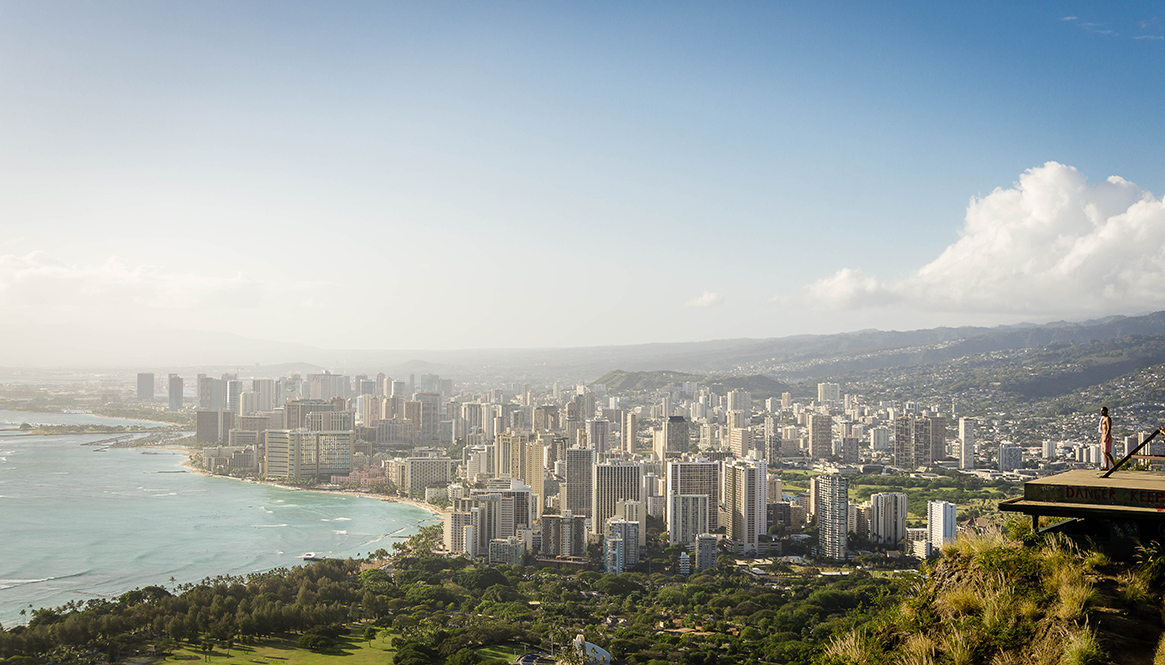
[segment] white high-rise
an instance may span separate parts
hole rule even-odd
[[[959,426],[958,424],[960,444],[959,469],[975,469],[975,464],[974,450],[975,446],[975,429],[976,421],[972,418],[963,417],[959,419]]]
[[[593,469],[593,489],[590,515],[594,532],[603,534],[607,520],[618,515],[621,502],[628,501],[641,501],[643,464],[635,462],[620,461],[596,465]]]
[[[725,534],[736,546],[740,553],[759,552],[759,536],[767,534],[767,468],[764,463],[753,460],[733,460],[724,463],[724,486],[723,495],[727,520]]]
[[[877,493],[870,496],[871,511],[870,524],[870,537],[873,542],[891,546],[895,546],[906,537],[906,519],[908,507],[907,497],[906,493]]]
[[[849,515],[848,500],[848,485],[846,477],[840,474],[827,474],[818,477],[819,499],[818,532],[820,554],[827,558],[840,561],[847,558],[847,542]]]
[[[695,461],[671,461],[667,463],[666,484],[666,493],[668,497],[679,494],[689,495],[698,494],[708,497],[708,531],[715,531],[719,526],[719,510],[721,495],[721,468],[719,462],[704,459]],[[666,504],[668,524],[672,521],[670,497]]]
[[[701,534],[709,532],[709,497],[702,494],[675,494],[668,497],[668,525],[669,544],[690,547],[695,545],[697,537]]]
[[[927,518],[928,540],[933,550],[937,550],[946,544],[954,541],[956,534],[956,520],[957,512],[955,503],[940,500],[927,502]]]

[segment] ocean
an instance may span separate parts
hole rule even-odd
[[[365,555],[418,531],[418,525],[433,515],[410,505],[336,494],[295,490],[193,473],[181,466],[185,458],[181,451],[169,449],[116,449],[92,444],[111,435],[29,436],[0,430],[0,622],[5,628],[26,622],[30,615],[20,616],[21,609],[57,606],[69,601],[116,596],[134,588],[149,585],[172,586],[219,575],[239,575],[301,564],[303,553],[339,557]],[[80,414],[41,414],[0,411],[0,429],[26,422],[45,424],[134,424],[138,422]]]

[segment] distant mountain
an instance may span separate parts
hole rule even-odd
[[[1165,311],[1139,316],[1117,316],[1082,322],[1057,322],[1040,325],[942,328],[908,331],[865,330],[831,335],[808,335],[763,339],[738,339],[596,347],[517,349],[418,350],[330,350],[311,346],[254,339],[228,333],[175,330],[157,334],[9,324],[0,324],[0,364],[16,367],[109,367],[278,366],[298,360],[307,365],[351,374],[384,372],[395,378],[412,373],[436,373],[471,382],[523,381],[532,383],[567,382],[595,382],[616,367],[628,372],[669,372],[703,376],[775,376],[785,380],[811,380],[875,369],[938,362],[973,354],[1020,349],[1038,349],[1053,344],[1075,345],[1165,332]]]

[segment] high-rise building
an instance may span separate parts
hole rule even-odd
[[[957,514],[956,505],[950,502],[938,500],[927,502],[927,521],[928,537],[932,550],[937,550],[954,541],[956,536],[956,518]]]
[[[234,427],[234,413],[224,410],[213,411],[201,410],[196,413],[196,440],[201,443],[227,443],[230,429]]]
[[[216,379],[205,375],[198,375],[197,381],[198,399],[199,408],[205,410],[218,410],[227,408],[226,399],[225,382],[220,379]]]
[[[183,407],[183,381],[181,377],[176,374],[170,374],[168,378],[168,407],[170,411],[180,411]]]
[[[664,424],[663,435],[663,447],[661,460],[679,456],[688,451],[690,440],[690,424],[684,416],[668,416]]]
[[[767,467],[764,463],[753,460],[733,460],[724,462],[724,476],[723,495],[726,518],[725,536],[732,541],[740,553],[758,552],[760,535],[767,535]]]
[[[243,382],[237,379],[231,379],[226,381],[226,409],[238,415],[241,411],[240,396],[243,390]]]
[[[818,517],[818,532],[820,551],[823,557],[839,561],[847,559],[847,538],[849,517],[848,500],[848,485],[846,477],[840,474],[827,474],[818,477],[819,499],[820,505]]]
[[[586,556],[586,538],[585,519],[581,517],[576,517],[568,510],[559,515],[548,514],[541,516],[542,554],[546,556]]]
[[[305,414],[304,427],[311,431],[343,431],[354,430],[354,412],[345,410],[341,411],[327,410],[329,411],[312,411]]]
[[[447,487],[452,480],[453,459],[445,457],[408,457],[406,461],[403,485],[401,489],[412,492],[418,492],[423,495],[425,487]]]
[[[1022,448],[1017,445],[1009,443],[1004,443],[999,446],[998,455],[999,462],[998,467],[1000,472],[1008,472],[1023,468],[1022,455]]]
[[[714,534],[708,533],[697,536],[696,546],[696,564],[695,569],[697,573],[715,567],[717,562],[717,555],[718,537]]]
[[[349,379],[343,375],[337,375],[326,371],[321,374],[312,374],[308,376],[309,399],[328,400],[337,397],[349,397]]]
[[[754,454],[754,449],[753,434],[751,430],[741,427],[733,427],[729,429],[728,436],[729,450],[734,457],[742,459]]]
[[[255,396],[255,411],[270,411],[282,403],[278,398],[277,388],[275,380],[271,379],[251,379],[251,391]]]
[[[155,375],[152,373],[137,373],[137,401],[152,402],[154,398],[155,386]]]
[[[975,446],[975,429],[976,423],[975,419],[966,417],[961,417],[958,424],[960,444],[959,469],[975,469],[975,458],[974,454]]]
[[[533,509],[534,513],[533,518],[538,520],[546,500],[545,493],[545,456],[547,448],[540,439],[532,438],[527,440],[525,445],[526,451],[524,458],[524,467],[522,477],[524,481],[530,488],[535,497]]]
[[[831,416],[819,414],[809,414],[808,421],[810,456],[815,459],[825,459],[833,455],[832,442],[833,421]]]
[[[604,552],[605,572],[614,575],[622,574],[626,569],[625,563],[626,559],[625,554],[627,545],[622,537],[618,535],[609,535],[604,538]]]
[[[946,419],[941,416],[919,417],[904,415],[894,419],[894,441],[893,445],[894,465],[899,468],[912,470],[918,467],[933,465],[937,461],[945,458]]]
[[[747,416],[751,414],[752,404],[752,397],[750,393],[741,389],[735,389],[727,393],[727,411],[738,411],[743,413]]]
[[[591,505],[593,500],[595,456],[595,451],[590,448],[583,448],[573,447],[566,450],[565,461],[566,468],[564,481],[561,486],[562,506],[564,510],[568,510],[578,517],[593,517]]]
[[[667,525],[670,545],[680,545],[686,547],[691,547],[695,545],[696,539],[700,534],[709,532],[709,520],[710,504],[709,497],[703,494],[675,494],[668,497],[669,503],[667,513],[669,517]]]
[[[592,419],[586,421],[586,429],[587,445],[595,450],[597,455],[601,456],[610,449],[610,421],[603,419]]]
[[[908,508],[907,494],[903,493],[876,493],[870,496],[871,509],[870,526],[870,537],[873,542],[894,547],[906,537],[906,520]]]
[[[493,539],[489,541],[487,559],[488,565],[523,565],[526,553],[526,548],[524,540],[517,536],[512,536],[502,539]]]
[[[638,428],[638,417],[633,411],[624,411],[623,420],[621,426],[621,442],[623,451],[629,454],[634,454],[637,442]]]
[[[328,479],[333,475],[348,475],[351,471],[351,462],[354,439],[352,431],[336,432],[312,432],[305,430],[266,430],[265,435],[266,477],[286,478],[293,480],[309,478]]]
[[[641,501],[643,467],[641,463],[615,460],[610,462],[596,465],[593,470],[594,475],[592,501],[590,516],[596,533],[601,533],[608,520],[618,514],[621,501]]]
[[[606,536],[618,536],[623,541],[623,560],[624,570],[632,568],[638,564],[640,553],[640,529],[641,525],[637,522],[625,520],[621,518],[615,517],[607,521]]]
[[[822,404],[833,405],[839,402],[841,398],[840,393],[840,385],[836,383],[823,382],[818,384],[818,402]]]
[[[679,494],[686,495],[702,495],[708,497],[708,532],[719,529],[719,511],[721,492],[721,467],[719,462],[703,459],[698,461],[676,460],[667,463],[666,474],[666,493],[668,497]],[[669,497],[666,503],[667,509],[667,523],[671,523],[673,519],[671,512],[671,502]]]

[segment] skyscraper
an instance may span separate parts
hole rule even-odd
[[[181,377],[176,374],[170,374],[168,378],[168,407],[170,411],[180,411],[183,407],[183,381]]]
[[[836,383],[823,382],[818,384],[818,402],[827,405],[833,405],[840,401],[840,385]]]
[[[959,469],[975,469],[975,464],[974,450],[975,446],[975,429],[976,421],[972,418],[963,417],[959,419],[959,432],[960,446]]]
[[[629,454],[634,454],[637,441],[638,425],[638,417],[634,412],[628,411],[624,411],[624,415],[621,429],[622,442],[623,451]]]
[[[998,453],[998,469],[1002,472],[1008,472],[1023,468],[1022,455],[1022,447],[1011,443],[1004,443],[999,446]]]
[[[936,550],[955,540],[956,534],[956,518],[957,512],[955,503],[940,500],[927,502],[927,518],[928,540],[931,544],[932,549]]]
[[[696,539],[699,535],[710,531],[708,518],[710,510],[709,497],[703,494],[673,494],[668,497],[668,521],[667,526],[670,545],[680,545],[686,547],[691,547],[695,545]]]
[[[848,509],[848,485],[846,477],[840,474],[827,474],[818,477],[819,498],[820,506],[818,520],[819,545],[822,556],[838,561],[846,559],[849,510]]]
[[[593,517],[591,510],[594,478],[595,452],[592,448],[583,448],[573,447],[566,450],[565,460],[566,464],[565,479],[561,486],[562,504],[563,509],[571,511],[576,517]]]
[[[607,521],[606,536],[618,536],[623,542],[623,562],[624,570],[632,568],[638,563],[640,554],[639,542],[640,538],[640,523],[615,517]]]
[[[610,449],[610,422],[604,419],[591,419],[586,421],[586,434],[588,447],[595,449],[597,455],[601,456]]]
[[[137,397],[138,401],[149,402],[153,401],[155,389],[155,377],[153,373],[137,373]]]
[[[815,459],[825,459],[832,456],[832,428],[833,422],[831,416],[819,414],[809,414],[808,421],[810,456]]]
[[[871,509],[870,528],[871,540],[876,543],[895,546],[906,537],[906,521],[908,506],[907,495],[903,493],[876,493],[870,496]]]
[[[627,500],[641,501],[643,467],[642,463],[617,460],[607,463],[596,465],[594,471],[591,517],[592,527],[596,533],[601,533],[607,521],[618,514],[620,503]]]
[[[767,468],[765,464],[750,460],[733,460],[724,464],[724,488],[723,495],[727,519],[725,534],[734,544],[740,553],[759,552],[759,536],[767,534]]]
[[[687,452],[690,441],[690,424],[684,416],[669,416],[664,424],[663,438],[664,446],[663,454],[665,458],[675,457]]]
[[[911,470],[923,466],[931,466],[938,460],[945,458],[945,435],[946,420],[943,416],[919,417],[904,415],[894,419],[894,440],[893,447],[894,465],[899,468]]]
[[[670,525],[673,519],[671,512],[671,495],[702,495],[708,497],[708,532],[714,531],[719,528],[719,511],[721,491],[721,468],[719,462],[704,459],[695,461],[674,460],[667,463],[666,474],[666,493],[669,498],[665,504],[667,512],[667,520]]]

